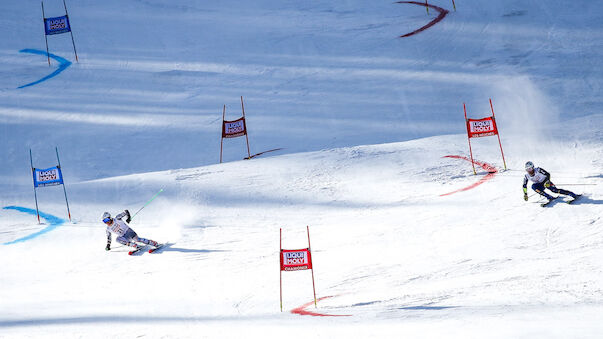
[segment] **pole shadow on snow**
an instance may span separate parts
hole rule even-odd
[[[96,324],[102,323],[111,324],[121,324],[132,323],[149,324],[166,323],[189,322],[211,322],[240,320],[245,321],[264,318],[261,316],[250,316],[246,317],[238,316],[145,316],[131,316],[123,314],[116,314],[114,315],[88,315],[84,316],[44,317],[22,319],[4,320],[0,320],[0,328],[19,327],[36,327],[40,326]]]
[[[199,249],[183,248],[175,247],[171,246],[174,244],[166,244],[161,248],[154,252],[155,253],[170,252],[193,253],[204,253],[225,252],[229,252],[231,251],[221,250]]]
[[[406,306],[408,307],[404,307],[398,308],[401,310],[443,310],[448,309],[459,308],[459,306]]]
[[[583,177],[586,178],[603,178],[603,174],[598,174],[600,175],[595,175]]]
[[[192,253],[206,253],[225,252],[229,252],[231,251],[223,250],[199,249],[173,247],[172,244],[166,244],[161,248],[152,253],[155,254],[159,254],[163,252],[169,252]],[[119,246],[111,249],[111,253],[115,253],[130,252],[131,248],[124,246]]]

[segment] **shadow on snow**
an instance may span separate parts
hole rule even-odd
[[[63,325],[81,324],[112,323],[116,324],[123,323],[158,323],[181,322],[221,321],[228,320],[253,320],[253,318],[260,318],[259,316],[255,317],[227,316],[200,316],[196,317],[186,316],[131,316],[120,314],[118,315],[91,315],[87,316],[32,318],[27,319],[5,320],[0,320],[0,328],[13,327],[42,326]]]

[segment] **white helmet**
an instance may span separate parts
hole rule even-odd
[[[109,221],[110,219],[111,221],[111,216],[109,212],[104,212],[102,217],[102,221],[105,223]]]
[[[531,161],[527,161],[525,165],[525,169],[526,171],[530,171],[534,170],[534,165]]]

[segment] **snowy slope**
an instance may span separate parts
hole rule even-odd
[[[88,202],[76,203],[72,214],[80,216],[77,224],[68,224],[33,241],[2,247],[4,261],[11,262],[3,276],[3,327],[10,335],[47,333],[49,327],[65,332],[103,337],[140,335],[159,336],[237,335],[249,327],[259,335],[265,327],[304,327],[304,336],[356,328],[373,328],[367,335],[398,333],[433,336],[452,331],[459,336],[521,336],[527,332],[550,336],[593,336],[601,330],[598,315],[601,310],[601,188],[591,185],[585,199],[573,206],[560,203],[549,209],[521,200],[521,172],[507,171],[475,189],[444,197],[439,196],[476,181],[469,164],[440,156],[464,152],[464,136],[443,136],[401,143],[339,149],[164,172],[131,175],[70,185],[75,201],[92,193],[105,198],[94,202],[93,206],[108,206],[108,210],[140,205],[138,199],[163,186],[166,193],[132,224],[140,234],[175,243],[160,254],[127,257],[121,247],[110,253],[102,251],[104,232]],[[278,228],[284,228],[284,247],[305,247],[305,225],[310,225],[319,297],[335,296],[320,303],[319,313],[353,315],[336,319],[302,319],[278,311]],[[285,312],[313,299],[308,271],[284,274]],[[583,167],[558,168],[549,160],[558,180],[600,185],[601,162],[582,173]],[[580,151],[570,151],[562,155],[601,155],[602,147],[584,144]],[[2,221],[15,226],[21,215],[5,210]],[[120,188],[121,204],[111,205]],[[492,335],[492,325],[501,331]]]
[[[462,102],[467,102],[470,114],[479,116],[489,111],[487,99],[492,96],[501,126],[517,129],[531,123],[554,121],[598,113],[601,78],[601,9],[595,1],[543,2],[505,1],[487,4],[477,1],[462,1],[442,22],[422,33],[407,39],[396,38],[427,23],[436,15],[417,5],[355,1],[302,4],[296,1],[223,1],[213,4],[193,0],[163,1],[79,1],[70,6],[74,36],[81,59],[57,76],[37,86],[16,89],[51,73],[42,56],[18,52],[26,48],[44,50],[39,3],[32,0],[1,4],[7,35],[19,38],[2,40],[1,87],[3,143],[0,156],[10,164],[5,173],[11,178],[27,170],[27,149],[31,146],[39,157],[48,146],[58,146],[74,169],[71,175],[83,180],[131,173],[131,169],[146,171],[187,168],[218,162],[221,106],[227,104],[227,118],[240,117],[239,96],[245,96],[252,153],[283,147],[287,153],[406,140],[426,136],[461,133]],[[69,35],[48,37],[52,53],[74,61]],[[242,139],[225,142],[225,160],[239,160],[245,155]],[[45,2],[47,16],[62,14],[62,2],[55,0]],[[134,157],[138,164],[106,166],[106,161],[129,163]],[[451,10],[449,1],[437,1],[440,6]],[[156,150],[163,157],[159,160],[148,149]],[[70,147],[74,139],[79,147]]]
[[[603,328],[598,319],[603,307],[602,177],[603,169],[603,116],[600,99],[603,9],[595,2],[457,1],[457,7],[442,22],[411,38],[395,38],[429,22],[436,14],[416,5],[351,1],[340,3],[301,3],[292,1],[216,2],[143,0],[68,3],[80,60],[75,64],[68,35],[49,37],[51,52],[74,62],[60,74],[36,85],[17,89],[54,71],[42,56],[18,51],[28,48],[44,50],[38,2],[1,3],[0,12],[11,39],[3,39],[0,50],[0,156],[2,160],[0,207],[0,337],[267,337],[382,337],[405,335],[416,337],[597,337]],[[140,235],[171,244],[160,253],[130,257],[115,243],[111,252],[104,252],[104,228],[99,219],[103,211],[136,210],[161,189],[165,191],[131,223]],[[501,170],[492,179],[468,191],[441,196],[473,184],[488,173],[481,169],[474,176],[470,163],[444,155],[469,155],[462,120],[462,101],[474,119],[489,114],[488,98],[492,96],[509,170],[503,171],[496,138],[473,140],[475,156]],[[310,317],[288,312],[312,301],[311,272],[283,273],[284,313],[279,309],[278,232],[283,228],[285,248],[306,247],[305,225],[310,225],[318,297],[322,298],[315,312],[346,317]],[[540,208],[537,195],[524,203],[520,186],[526,159],[550,171],[557,186],[586,194],[578,203]],[[59,146],[74,223],[67,222],[62,188],[54,187],[37,190],[41,209],[47,218],[41,226],[27,210],[34,208],[27,151],[32,147],[36,167],[54,166],[54,146]],[[240,96],[245,96],[252,153],[283,146],[277,155],[243,162],[244,140],[225,141],[226,164],[218,164],[221,105],[226,104],[229,119],[238,117]],[[62,15],[62,2],[46,1],[47,16]],[[436,5],[452,10],[448,1],[435,1]]]

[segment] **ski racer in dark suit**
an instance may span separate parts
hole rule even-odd
[[[546,198],[550,201],[556,198],[545,192],[545,189],[548,189],[553,192],[564,195],[568,195],[575,199],[577,195],[570,191],[558,188],[550,181],[550,173],[543,169],[538,167],[534,167],[534,165],[530,160],[525,164],[526,174],[523,182],[524,200],[528,201],[527,186],[528,180],[532,181],[533,183],[531,187],[535,191]]]

